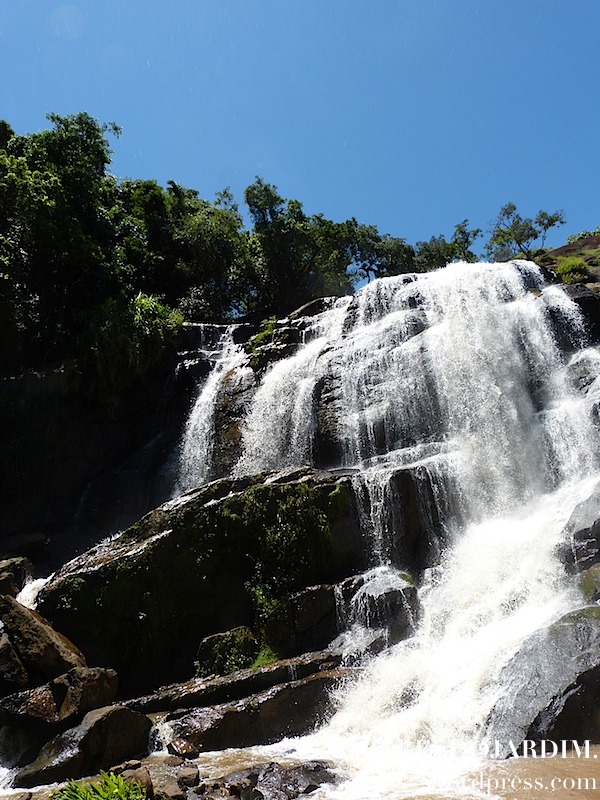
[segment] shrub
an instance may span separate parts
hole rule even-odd
[[[586,263],[581,257],[575,256],[568,256],[560,258],[556,267],[556,271],[561,277],[564,282],[570,284],[589,281],[589,274]]]
[[[50,800],[146,800],[148,794],[140,782],[133,783],[127,782],[119,775],[112,773],[101,772],[99,781],[92,783],[78,783],[71,779],[64,788],[51,792],[49,796]]]
[[[182,322],[182,317],[151,295],[146,295],[140,292],[130,301],[123,296],[108,299],[98,308],[90,326],[87,367],[91,374],[91,387],[110,403],[116,404],[124,390],[136,380],[145,378],[164,358],[169,347],[175,347],[177,332]]]
[[[583,239],[591,237],[600,235],[600,226],[593,230],[585,230],[575,234],[568,235],[567,239],[567,243],[571,244]]]

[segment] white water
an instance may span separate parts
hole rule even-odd
[[[331,758],[351,779],[338,790],[321,790],[320,796],[354,799],[434,796],[457,797],[478,796],[457,785],[462,776],[480,767],[485,722],[498,694],[498,674],[528,635],[581,603],[575,589],[571,588],[553,553],[563,527],[575,505],[587,496],[598,477],[598,434],[592,423],[591,404],[598,393],[594,386],[585,397],[570,387],[567,359],[554,340],[548,309],[561,317],[573,349],[583,344],[583,329],[578,310],[558,288],[546,287],[537,266],[522,261],[507,265],[452,265],[436,273],[376,281],[320,317],[318,337],[266,373],[244,427],[244,453],[236,470],[241,473],[314,461],[320,417],[316,389],[326,381],[343,465],[361,469],[354,481],[363,493],[365,522],[373,534],[373,564],[402,560],[402,519],[389,482],[400,467],[419,477],[419,496],[426,524],[451,542],[436,567],[426,572],[420,596],[424,616],[415,636],[375,658],[359,680],[339,693],[339,711],[323,730],[294,744],[299,757]],[[598,358],[593,351],[574,358]]]
[[[216,362],[215,366],[202,386],[186,423],[186,427],[181,445],[179,481],[173,496],[176,496],[205,482],[211,478],[211,468],[214,438],[215,407],[221,384],[237,367],[241,367],[244,359],[243,349],[233,342],[233,326],[229,326],[222,335],[217,349],[212,355]],[[211,355],[206,351],[205,356]]]

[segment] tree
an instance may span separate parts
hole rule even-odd
[[[254,265],[253,269],[254,289],[248,294],[247,311],[256,316],[282,315],[322,294],[341,294],[351,288],[348,270],[352,260],[353,222],[334,223],[321,215],[307,216],[298,200],[285,200],[278,192],[276,187],[257,177],[256,181],[245,190],[245,198],[254,224],[249,244]]]
[[[352,251],[356,278],[369,280],[411,272],[415,267],[414,262],[415,252],[413,247],[406,243],[405,239],[385,234],[380,234],[376,226],[372,225],[359,224],[354,220],[355,229],[352,245]]]
[[[462,261],[470,263],[477,262],[478,256],[470,249],[475,241],[482,235],[482,230],[479,228],[469,230],[468,225],[468,219],[466,219],[456,225],[452,239],[450,243],[451,253],[451,261]]]
[[[541,236],[541,246],[545,242],[546,236],[550,228],[565,223],[564,211],[560,210],[550,213],[540,210],[534,219],[524,218],[517,212],[517,206],[510,201],[500,211],[497,218],[491,223],[490,238],[486,246],[486,253],[491,261],[504,261],[520,255],[528,259],[532,259],[533,251],[533,245]]]

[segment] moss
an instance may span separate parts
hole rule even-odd
[[[257,669],[262,666],[265,666],[274,662],[278,659],[277,653],[273,649],[268,646],[266,646],[261,649],[251,667],[253,669]]]
[[[600,564],[595,564],[580,575],[579,584],[581,591],[587,601],[594,602],[600,598]]]
[[[250,355],[255,354],[258,350],[260,348],[266,344],[272,343],[276,324],[276,317],[272,315],[272,317],[265,319],[261,324],[259,332],[249,339],[247,343],[244,346],[245,352]]]

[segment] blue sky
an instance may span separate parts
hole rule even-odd
[[[102,121],[121,124],[124,133],[114,144],[113,172],[121,177],[172,179],[210,199],[227,185],[242,204],[244,188],[258,175],[278,186],[282,196],[299,199],[308,213],[321,213],[337,221],[352,217],[412,242],[442,233],[450,237],[455,224],[468,217],[472,225],[485,228],[503,204],[512,200],[525,216],[564,208],[568,224],[551,235],[550,244],[562,244],[568,233],[600,225],[598,142],[600,67],[600,2],[596,0],[237,0],[2,0],[0,7],[0,114],[21,134],[46,127],[45,112],[67,114],[85,110]]]

